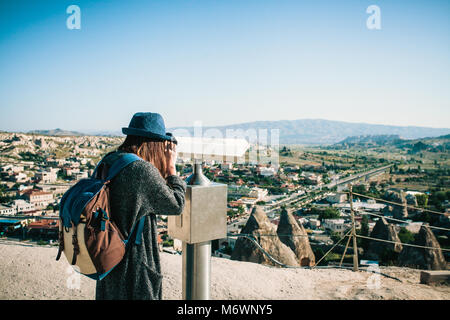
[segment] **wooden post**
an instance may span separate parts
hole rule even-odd
[[[339,267],[341,267],[345,256],[347,250],[351,239],[351,236],[349,236],[347,242],[342,256],[340,262]]]
[[[349,188],[349,192],[350,190],[349,197],[350,204],[352,223],[352,227],[353,247],[354,252],[353,257],[353,271],[358,271],[358,251],[357,247],[356,228],[353,206],[352,186],[350,183]]]

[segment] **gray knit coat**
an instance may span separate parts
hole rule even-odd
[[[180,215],[184,207],[186,184],[181,178],[175,175],[169,176],[166,181],[160,174],[157,168],[148,162],[139,160],[125,167],[110,183],[110,194],[111,218],[116,224],[124,237],[128,238],[131,228],[141,217],[145,216],[145,221],[141,245],[134,244],[134,235],[123,259],[104,279],[97,281],[96,290],[96,300],[153,300],[162,299],[162,278],[160,260],[157,239],[157,214],[168,215]],[[112,163],[120,152],[115,152],[106,156],[103,161],[108,164]]]

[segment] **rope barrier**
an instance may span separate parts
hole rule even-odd
[[[340,240],[333,245],[333,247],[328,250],[327,253],[323,254],[325,255],[321,257],[315,264],[315,266],[313,266],[313,270],[320,262],[321,261],[338,245],[342,240],[352,232],[352,229],[350,229]]]
[[[405,204],[398,203],[382,199],[356,193],[353,192],[353,196],[354,195],[371,199],[391,204],[408,208],[420,211],[424,211],[427,212],[441,215],[448,216],[448,214],[427,209],[413,206]],[[346,192],[344,193],[348,193],[350,192]]]
[[[431,249],[436,250],[449,251],[450,253],[450,249],[439,248],[435,247],[431,247],[423,246],[412,244],[405,243],[382,239],[369,237],[360,235],[356,235],[356,237],[368,239],[378,241],[396,244],[400,244],[404,246],[419,247],[417,248]]]
[[[249,240],[256,245],[257,248],[267,256],[270,260],[276,264],[286,268],[301,268],[305,269],[305,267],[297,266],[290,266],[283,263],[279,261],[272,257],[269,253],[265,251],[259,243],[253,236],[245,234],[240,234],[238,235],[231,235],[232,236],[242,237],[247,239]],[[228,236],[230,236],[230,235],[229,233]]]
[[[271,237],[308,237],[308,235],[301,235],[283,234],[259,234],[259,236],[264,237],[264,236]],[[239,233],[241,234],[236,234],[238,235],[251,236],[255,236],[252,234],[245,234]]]
[[[405,223],[405,221],[400,219],[392,218],[380,215],[368,212],[365,212],[365,214],[371,215],[379,217],[384,218],[387,220],[391,220],[403,223]],[[450,229],[449,228],[445,228],[433,226],[428,225],[429,228],[434,229],[442,230],[446,231],[450,231]]]
[[[284,268],[297,269],[307,269],[311,270],[316,269],[332,269],[330,268],[339,269],[344,269],[351,270],[352,268],[340,266],[317,266],[318,263],[334,248],[337,244],[324,255],[313,267],[291,266],[284,264],[280,262],[274,258],[267,252],[266,252],[256,240],[250,236],[248,236],[245,234],[240,234],[236,235],[232,234],[228,234],[228,236],[235,237],[241,237],[245,238],[249,240],[256,245],[259,250],[268,257],[271,261]],[[369,272],[381,275],[385,277],[390,278],[397,281],[402,282],[401,280],[397,278],[375,270],[370,270],[362,268],[358,269],[361,271]],[[345,238],[349,234],[347,233],[341,240]]]
[[[344,259],[351,237],[354,237],[354,250],[357,250],[356,245],[356,237],[360,238],[387,243],[400,244],[403,246],[407,246],[425,249],[434,250],[450,251],[450,249],[446,249],[434,247],[424,246],[382,239],[354,234],[354,220],[353,222],[353,229],[349,229],[346,234],[339,239],[312,267],[307,267],[289,266],[284,264],[272,257],[269,253],[265,251],[256,239],[254,235],[246,234],[228,234],[229,237],[244,237],[248,239],[273,262],[278,265],[287,268],[304,268],[314,269],[323,267],[318,265],[342,240],[348,237],[348,240],[343,254],[340,261],[339,266],[327,266],[327,268],[332,267],[346,269],[351,269],[347,267],[342,267],[342,263]],[[350,200],[353,195],[399,206],[419,211],[448,216],[448,214],[427,209],[413,206],[403,203],[402,204],[357,193],[352,192],[351,187],[349,192],[344,192],[350,195]],[[379,274],[399,281],[401,282],[401,280],[379,272],[371,270],[358,269],[357,262],[354,261],[353,271],[361,270]],[[284,236],[293,237],[308,237],[308,235],[274,234],[260,234],[259,237],[270,236],[276,236],[280,237]],[[368,212],[364,212],[367,214],[393,221],[405,223],[405,221]],[[432,226],[428,226],[429,228],[447,231],[450,231],[450,229],[441,227]],[[350,205],[353,214],[352,203]],[[356,270],[355,267],[355,262],[356,264]]]

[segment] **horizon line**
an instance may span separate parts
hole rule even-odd
[[[299,119],[294,119],[290,120],[286,119],[274,120],[261,120],[247,121],[229,124],[215,125],[205,125],[204,126],[202,122],[202,127],[207,128],[216,128],[239,125],[242,125],[254,123],[267,123],[282,122],[305,121],[324,121],[345,123],[352,124],[359,124],[375,126],[395,127],[404,128],[421,128],[443,130],[450,130],[450,127],[440,127],[417,125],[404,125],[388,124],[374,123],[358,121],[353,122],[351,121],[333,120],[322,118],[301,118]],[[19,133],[23,133],[30,134],[34,131],[43,131],[58,130],[74,132],[82,134],[93,133],[97,133],[97,134],[102,132],[115,133],[121,132],[122,128],[114,129],[75,129],[59,128],[58,127],[54,128],[21,130],[6,130],[0,129],[0,132]],[[167,127],[167,129],[186,128],[193,128],[195,122],[191,125],[183,125],[173,126]]]

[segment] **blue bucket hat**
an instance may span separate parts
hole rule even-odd
[[[134,114],[127,128],[122,128],[122,132],[127,135],[139,136],[144,137],[152,138],[158,140],[165,140],[169,141],[176,142],[175,138],[173,137],[171,133],[166,133],[164,121],[161,115],[157,113],[145,112],[140,112]]]

